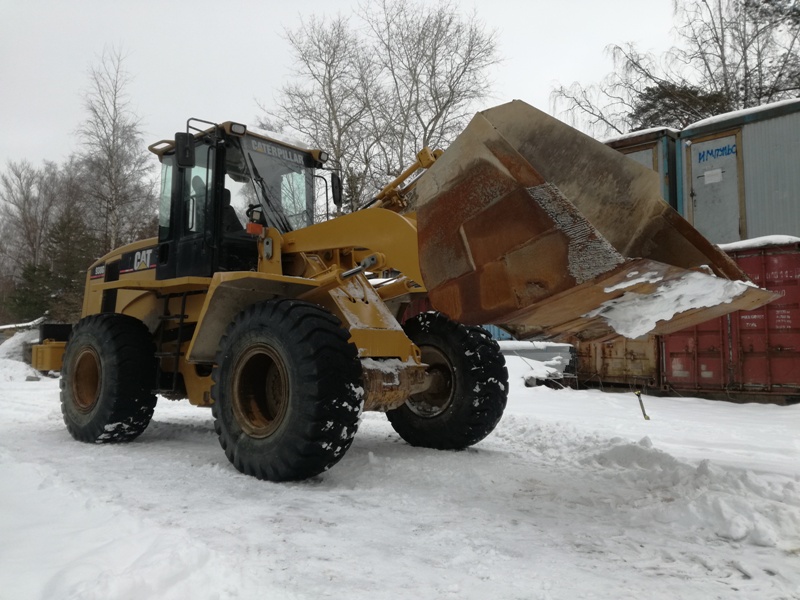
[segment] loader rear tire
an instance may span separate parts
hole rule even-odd
[[[64,421],[69,432],[76,440],[92,443],[106,443],[129,442],[138,436],[148,427],[156,404],[156,396],[152,393],[156,370],[154,342],[146,326],[139,320],[126,315],[114,314],[99,314],[83,318],[74,328],[65,349],[61,377],[61,404]]]
[[[212,410],[220,443],[231,463],[243,473],[271,481],[301,480],[317,475],[337,463],[349,448],[357,429],[363,402],[362,371],[355,346],[349,342],[349,332],[341,326],[339,319],[321,307],[303,301],[285,299],[254,304],[238,315],[228,327],[221,341],[213,371]]]
[[[483,328],[466,326],[455,322],[437,312],[426,312],[409,319],[404,325],[405,333],[421,349],[423,362],[430,365],[429,371],[434,377],[434,385],[428,391],[412,396],[399,408],[387,412],[387,417],[397,433],[410,445],[445,450],[458,450],[474,445],[492,432],[501,418],[506,405],[508,388],[508,377],[504,358],[497,343]]]

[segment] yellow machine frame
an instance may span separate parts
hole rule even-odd
[[[419,350],[404,333],[398,321],[412,295],[425,293],[419,268],[416,239],[416,222],[413,214],[404,215],[382,208],[371,208],[283,235],[274,228],[258,227],[253,233],[258,249],[258,269],[251,272],[219,272],[210,277],[183,277],[158,281],[153,269],[121,274],[117,282],[94,282],[88,274],[83,309],[84,316],[101,312],[104,291],[117,290],[115,312],[132,316],[145,323],[154,335],[163,314],[185,314],[184,326],[194,327],[194,333],[180,348],[185,357],[177,366],[184,382],[188,398],[194,405],[209,405],[211,381],[208,369],[201,366],[213,363],[219,340],[228,325],[238,313],[254,303],[280,297],[291,297],[317,303],[335,314],[349,331],[362,359],[398,359],[405,367],[392,377],[364,361],[365,409],[386,410],[398,406],[412,393],[425,386],[424,367],[421,363]],[[89,270],[120,259],[122,255],[156,246],[157,240],[152,238],[122,247],[96,261]],[[367,272],[378,273],[394,269],[404,275],[375,288],[367,278]],[[58,369],[63,343],[58,357],[49,349],[36,368]],[[167,370],[175,370],[168,358],[162,360]],[[359,267],[366,261],[369,269]]]

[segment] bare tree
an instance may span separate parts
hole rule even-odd
[[[0,281],[7,285],[0,299],[4,314],[17,318],[40,315],[47,310],[52,318],[73,320],[79,317],[86,269],[93,260],[118,245],[151,234],[155,229],[155,199],[148,161],[141,139],[138,119],[129,107],[126,91],[129,79],[123,68],[123,56],[117,51],[107,51],[90,73],[90,84],[85,96],[87,118],[78,128],[84,152],[70,157],[62,166],[47,162],[39,169],[25,161],[8,163],[6,170],[0,174]]]
[[[371,87],[370,64],[366,59],[368,49],[351,28],[348,19],[339,16],[326,21],[312,16],[295,31],[286,32],[287,38],[295,54],[298,80],[283,87],[276,112],[265,111],[268,116],[259,119],[259,125],[267,129],[292,132],[318,147],[326,149],[331,157],[333,167],[342,172],[347,194],[352,203],[362,196],[364,186],[363,171],[351,169],[369,151],[364,147],[367,110],[363,100]]]
[[[376,113],[374,119],[386,125],[377,141],[381,151],[382,167],[388,175],[397,176],[423,146],[444,146],[457,136],[472,113],[470,109],[475,101],[487,96],[490,86],[487,74],[489,67],[497,63],[495,34],[487,33],[474,12],[466,18],[460,14],[455,4],[449,1],[419,5],[393,0],[382,0],[362,6],[362,17],[372,32],[374,56],[389,92],[384,95],[385,102],[371,104],[370,110]]]
[[[745,108],[796,96],[800,88],[800,5],[794,0],[675,0],[676,30],[680,43],[660,57],[638,51],[632,44],[609,46],[615,68],[601,83],[585,86],[579,83],[557,88],[553,94],[554,108],[568,114],[576,124],[596,135],[625,132],[658,125],[668,125],[680,128],[700,119],[727,111]]]
[[[464,17],[453,2],[443,1],[433,5],[392,0],[382,0],[378,3],[364,3],[354,17],[308,18],[298,30],[287,32],[287,38],[296,56],[297,72],[296,81],[282,88],[275,110],[267,110],[260,124],[297,133],[310,144],[330,151],[334,168],[341,170],[350,211],[374,195],[388,179],[400,173],[424,146],[447,146],[462,128],[475,101],[486,96],[489,90],[488,69],[498,61],[495,34],[487,31],[475,14]]]
[[[83,98],[87,117],[78,130],[83,146],[81,157],[88,173],[87,188],[92,201],[92,211],[103,251],[109,251],[119,245],[133,240],[132,232],[143,219],[149,219],[155,208],[154,183],[151,176],[150,160],[142,140],[140,120],[131,107],[128,92],[131,79],[124,67],[124,55],[117,49],[106,49],[99,61],[89,72],[89,85]]]
[[[14,273],[28,263],[37,267],[46,264],[45,247],[54,209],[58,201],[58,166],[52,163],[46,163],[42,169],[36,169],[26,161],[8,163],[6,172],[0,176],[1,187],[0,192],[0,214],[3,220],[4,234],[0,243],[0,250]]]
[[[683,43],[676,53],[676,59],[692,67],[696,75],[698,84],[705,90],[724,94],[735,108],[747,108],[795,95],[800,89],[798,62],[800,46],[800,5],[794,0],[695,0],[675,4],[676,13],[682,25],[677,32]]]
[[[47,162],[40,168],[35,168],[25,161],[8,164],[6,172],[0,176],[0,278],[6,287],[0,295],[0,299],[7,316],[23,320],[40,316],[46,312],[53,318],[67,321],[79,318],[86,269],[97,256],[97,243],[87,224],[86,198],[79,162],[72,158],[62,166]]]

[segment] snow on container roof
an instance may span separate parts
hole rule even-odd
[[[800,98],[796,98],[726,113],[698,121],[688,126],[680,132],[679,137],[684,138],[719,130],[728,127],[735,127],[749,123],[770,119],[800,111]]]
[[[656,127],[634,131],[602,140],[603,143],[612,147],[619,145],[627,147],[629,146],[656,140],[664,135],[675,138],[679,135],[679,130],[665,126],[658,126]]]
[[[770,235],[723,244],[719,244],[719,248],[726,252],[754,249],[763,247],[784,245],[800,243],[800,237],[785,235]]]

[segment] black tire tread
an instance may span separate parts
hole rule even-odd
[[[306,479],[327,470],[341,459],[351,444],[359,422],[364,393],[358,391],[362,373],[355,346],[349,342],[349,335],[336,317],[321,307],[307,302],[291,299],[281,299],[256,304],[244,310],[232,322],[221,339],[215,367],[212,371],[212,411],[215,421],[215,430],[228,459],[241,472],[262,479],[277,481]],[[291,400],[294,413],[299,419],[292,427],[292,432],[275,447],[269,460],[240,451],[242,433],[235,434],[235,424],[229,423],[227,400],[224,395],[228,379],[226,358],[241,333],[268,327],[291,341],[295,363],[286,365],[295,384]],[[345,440],[340,437],[344,428],[349,433]]]
[[[446,353],[457,371],[461,368],[461,373],[456,375],[456,395],[451,405],[441,415],[425,418],[416,414],[405,405],[386,413],[393,428],[407,443],[416,446],[445,450],[459,450],[476,444],[492,432],[502,417],[507,402],[508,376],[504,358],[496,341],[481,327],[467,326],[454,322],[439,312],[431,311],[409,319],[403,327],[412,341],[419,345],[434,345]]]
[[[155,377],[155,347],[148,329],[136,318],[120,314],[104,313],[85,317],[77,324],[70,335],[66,350],[60,385],[62,414],[68,431],[77,440],[90,443],[112,443],[129,442],[142,434],[151,421],[157,399],[152,390]],[[70,356],[83,337],[88,337],[101,346],[100,351],[104,365],[102,371],[101,394],[90,418],[84,420],[80,414],[77,419],[72,406],[69,382],[71,375]]]

